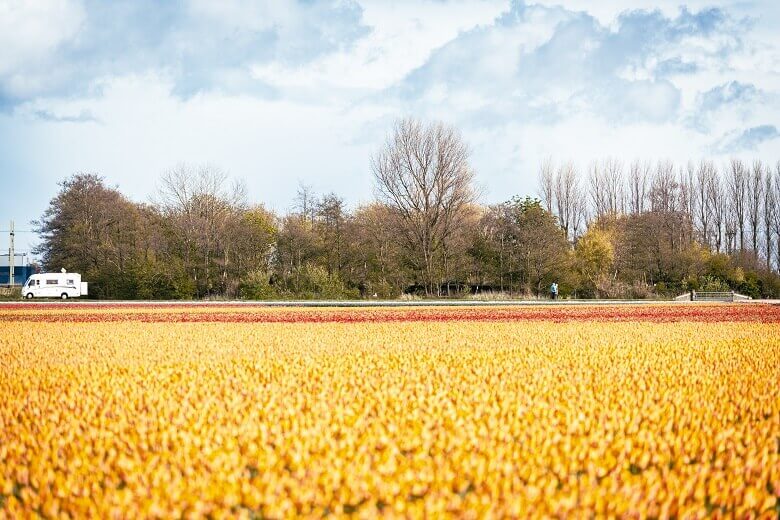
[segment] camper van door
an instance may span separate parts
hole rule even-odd
[[[34,297],[39,295],[40,280],[38,280],[36,276],[31,276],[28,281],[24,289],[24,296],[31,293]]]

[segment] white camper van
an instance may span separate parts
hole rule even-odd
[[[35,297],[56,298],[66,299],[68,298],[84,296],[88,294],[88,283],[81,281],[81,275],[77,273],[67,273],[64,268],[61,273],[47,273],[35,274],[30,277],[22,288],[22,295],[24,298],[31,299]]]

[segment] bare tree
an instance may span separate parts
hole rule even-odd
[[[413,119],[405,119],[396,123],[392,133],[383,147],[372,159],[371,163],[378,197],[397,211],[403,225],[401,231],[406,240],[410,255],[424,275],[426,290],[429,294],[433,291],[436,269],[435,262],[445,243],[465,217],[467,208],[477,198],[473,186],[474,174],[469,164],[469,149],[455,128],[439,123],[427,125]]]
[[[727,187],[728,185],[729,202],[732,214],[734,226],[739,235],[739,249],[744,252],[745,225],[747,200],[747,182],[748,172],[746,167],[740,160],[732,159],[730,163],[729,173]]]
[[[554,167],[551,157],[547,157],[542,164],[539,171],[539,176],[538,180],[539,184],[539,195],[546,210],[551,213],[553,212],[555,191],[555,183],[556,183]]]
[[[607,193],[604,176],[599,161],[595,161],[590,164],[587,180],[588,180],[588,194],[590,198],[592,209],[591,215],[593,220],[597,221],[606,215],[608,211]]]
[[[679,209],[686,214],[691,223],[693,223],[697,205],[697,201],[695,195],[695,167],[692,161],[689,161],[685,167],[680,166],[679,171],[679,184],[680,190],[679,201]]]
[[[713,161],[701,160],[695,172],[693,195],[695,200],[696,214],[696,223],[701,233],[702,240],[708,247],[711,245],[710,238],[710,226],[712,215],[712,206],[708,191],[713,176],[717,175]]]
[[[751,232],[752,248],[753,254],[758,255],[758,249],[759,229],[761,221],[761,215],[763,199],[764,181],[764,172],[765,168],[762,161],[758,160],[754,162],[752,170],[747,177],[747,214]]]
[[[163,174],[158,192],[157,204],[168,221],[176,229],[185,261],[201,294],[210,294],[214,288],[214,284],[226,282],[228,266],[231,260],[231,245],[226,238],[225,230],[246,206],[246,191],[244,183],[236,182],[228,188],[227,175],[219,169],[209,166],[192,167],[185,165],[180,165]],[[220,272],[221,282],[215,276],[216,271]]]
[[[673,212],[678,210],[678,197],[679,185],[674,173],[674,164],[670,161],[658,161],[656,170],[651,182],[650,193],[651,210],[655,212]]]
[[[720,176],[714,170],[714,174],[705,178],[708,203],[712,213],[714,240],[716,252],[720,253],[723,247],[724,234],[726,231],[726,223],[728,216],[728,208],[727,199]]]
[[[555,177],[554,192],[557,214],[559,222],[568,240],[575,241],[579,235],[581,226],[585,216],[585,202],[582,196],[582,190],[577,172],[572,162],[568,162],[560,166]]]
[[[776,183],[773,179],[771,167],[767,167],[765,172],[764,183],[763,218],[764,229],[766,266],[767,270],[771,270],[772,260],[773,223],[776,217],[775,215],[778,210],[778,203],[777,194],[775,191]],[[778,267],[780,270],[780,263]]]
[[[301,219],[309,221],[313,225],[315,221],[316,217],[318,202],[317,195],[311,186],[303,183],[299,183],[294,203],[294,211],[299,215]]]
[[[646,208],[646,202],[648,189],[648,185],[651,173],[651,165],[649,161],[641,162],[637,160],[630,165],[628,180],[628,203],[629,211],[633,214],[640,214],[644,212]]]
[[[780,270],[780,161],[778,161],[775,168],[774,183],[774,201],[773,224],[772,222],[776,243],[776,263],[779,272]]]
[[[625,188],[623,174],[623,166],[621,161],[613,158],[605,159],[601,170],[603,177],[603,186],[605,190],[606,206],[607,214],[616,215],[623,213],[625,205]]]

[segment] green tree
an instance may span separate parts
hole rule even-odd
[[[541,294],[552,281],[568,281],[571,277],[571,259],[568,243],[554,216],[544,208],[538,199],[516,197],[507,202],[491,207],[480,221],[479,230],[469,250],[478,262],[486,266],[482,271],[487,277],[483,284],[503,290],[520,291],[526,294]]]
[[[576,267],[581,279],[581,286],[584,290],[584,294],[598,297],[607,285],[614,267],[615,253],[611,234],[607,231],[596,226],[592,226],[578,241],[575,250]]]

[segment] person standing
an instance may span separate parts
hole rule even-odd
[[[550,287],[550,295],[551,299],[556,300],[558,296],[558,284],[555,282],[553,282]]]

